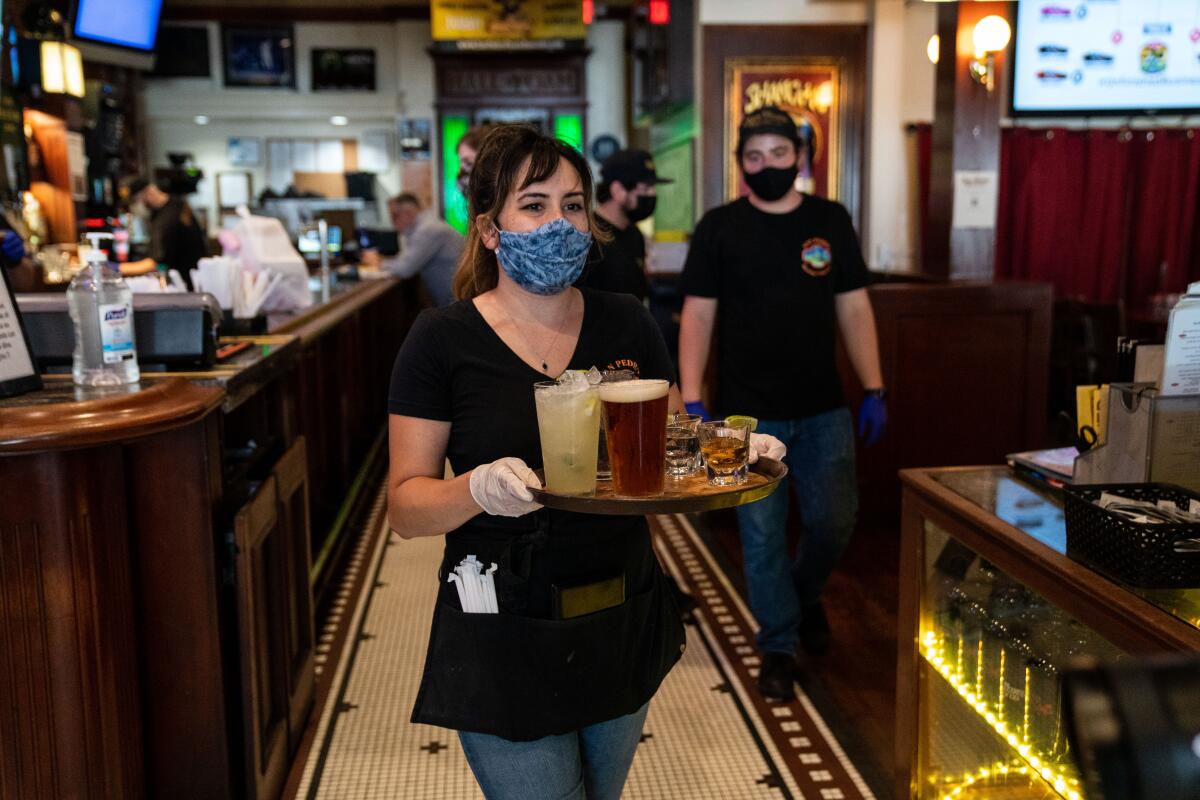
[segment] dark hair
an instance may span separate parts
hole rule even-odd
[[[489,132],[499,126],[495,123],[482,123],[467,130],[459,140],[455,147],[456,151],[460,146],[465,145],[476,151],[480,149],[483,141]]]
[[[586,216],[592,237],[603,241],[607,238],[598,231],[593,213],[593,181],[586,159],[569,144],[542,134],[529,125],[506,124],[493,126],[482,141],[469,180],[466,195],[468,202],[468,224],[467,241],[456,271],[453,284],[455,297],[468,300],[497,286],[499,269],[495,253],[484,245],[477,221],[481,215],[495,222],[509,196],[535,183],[549,179],[564,161],[574,168],[580,179]]]
[[[612,197],[611,190],[611,184],[619,182],[627,191],[635,187],[628,187],[624,182],[614,178],[614,179],[597,184],[596,191],[596,199],[597,203],[605,203]]]
[[[418,209],[422,209],[422,204],[420,200],[414,193],[404,192],[391,197],[388,201],[389,205],[410,204],[414,206]]]

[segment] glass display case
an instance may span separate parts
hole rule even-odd
[[[1118,585],[1066,557],[1066,533],[1061,499],[1051,490],[1023,482],[1003,467],[905,471],[901,573],[897,730],[898,798],[1001,798],[1078,800],[1085,796],[1064,729],[1060,680],[1063,669],[1082,660],[1110,662],[1145,653],[1200,649],[1200,590],[1145,591]]]

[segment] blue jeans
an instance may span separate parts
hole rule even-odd
[[[530,742],[516,742],[492,735],[460,731],[459,737],[469,764],[487,800],[619,800],[641,735],[649,703],[634,713],[589,726],[568,734],[549,736]]]
[[[760,628],[756,641],[761,653],[795,653],[802,608],[815,605],[830,575],[847,546],[858,514],[853,425],[848,409],[842,408],[802,419],[758,422],[757,432],[775,436],[787,446],[786,462],[802,519],[801,535],[794,562],[788,562],[787,545],[788,492],[781,487],[765,499],[737,508],[749,604]]]

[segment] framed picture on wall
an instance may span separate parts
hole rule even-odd
[[[725,200],[733,200],[748,193],[739,168],[736,151],[738,128],[745,117],[768,105],[777,106],[790,115],[810,155],[809,174],[800,173],[804,191],[826,198],[837,199],[839,174],[841,97],[841,68],[836,61],[810,58],[734,58],[725,62]]]
[[[230,165],[239,167],[258,166],[261,162],[261,154],[262,144],[261,139],[254,137],[229,137],[227,145],[227,158]]]
[[[350,49],[314,48],[311,52],[311,87],[313,91],[357,91],[374,92],[376,88],[376,53],[374,49]]]
[[[292,25],[222,25],[224,85],[230,87],[295,88],[294,31]]]

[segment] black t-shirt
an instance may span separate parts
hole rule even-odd
[[[806,194],[800,207],[786,214],[770,214],[754,208],[746,197],[708,211],[696,227],[680,282],[683,295],[718,298],[716,414],[744,414],[774,420],[802,418],[837,408],[844,404],[835,359],[836,326],[835,295],[868,286],[870,279],[849,214],[841,204]]]
[[[623,230],[611,225],[601,217],[597,217],[597,224],[613,237],[607,245],[594,242],[589,253],[587,265],[583,274],[575,285],[614,292],[631,294],[643,301],[648,295],[648,286],[645,274],[645,240],[637,226],[630,224]]]
[[[420,314],[396,358],[391,380],[389,413],[452,422],[446,454],[456,475],[503,457],[519,457],[534,470],[543,466],[532,385],[548,378],[521,360],[494,332],[472,302],[466,299],[441,309],[427,309]],[[501,563],[510,555],[506,549],[514,538],[542,530],[549,535],[544,549],[527,562],[528,582],[501,599],[502,609],[539,617],[549,616],[549,585],[625,568],[628,594],[636,593],[649,582],[651,563],[647,525],[643,517],[595,516],[545,509],[516,519],[480,514],[446,536],[446,563],[456,564],[468,552]],[[675,382],[673,367],[657,325],[636,299],[626,295],[583,289],[584,314],[578,342],[569,364],[570,369],[630,369],[643,378],[663,378]]]
[[[164,206],[154,211],[151,218],[151,239],[150,258],[178,271],[183,279],[191,286],[190,271],[195,269],[198,261],[208,255],[207,239],[205,233],[185,199],[172,196]]]

